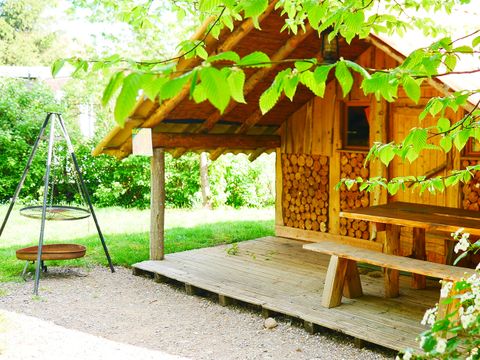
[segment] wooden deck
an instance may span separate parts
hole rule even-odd
[[[185,283],[187,290],[198,288],[218,294],[220,302],[227,302],[230,298],[260,306],[267,312],[272,311],[295,317],[304,320],[307,325],[315,324],[341,332],[363,340],[396,350],[401,350],[407,347],[416,348],[415,337],[426,328],[420,325],[424,311],[438,302],[439,290],[438,282],[434,280],[427,281],[427,290],[415,290],[410,288],[410,277],[401,275],[400,296],[394,299],[383,299],[383,280],[379,271],[363,269],[361,279],[365,295],[357,299],[344,299],[341,306],[329,309],[320,306],[324,280],[329,259],[328,256],[301,249],[304,242],[278,237],[267,237],[239,243],[237,255],[228,255],[227,250],[232,245],[201,249],[167,255],[164,261],[145,261],[134,265],[134,274],[146,273],[159,279],[172,279]]]

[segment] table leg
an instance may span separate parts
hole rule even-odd
[[[357,298],[363,296],[363,292],[361,284],[360,277],[358,270],[357,263],[356,261],[351,260],[347,263],[347,267],[345,275],[345,280],[343,288],[343,296],[350,299]]]
[[[345,282],[345,277],[348,265],[351,260],[344,259],[334,255],[332,255],[329,264],[325,280],[324,290],[323,291],[322,306],[328,308],[339,306],[341,303],[342,295]]]
[[[425,233],[425,229],[421,228],[413,228],[413,241],[412,256],[416,259],[422,260],[426,260],[426,256]],[[417,274],[412,274],[412,288],[417,289],[426,289],[426,276]]]
[[[401,227],[399,225],[387,224],[386,227],[386,235],[384,247],[384,252],[388,254],[398,255],[400,248],[400,231]],[[399,271],[392,269],[384,268],[384,275],[385,297],[388,298],[397,297],[399,294]]]

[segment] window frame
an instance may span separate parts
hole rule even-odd
[[[366,116],[369,128],[368,141],[368,145],[364,146],[352,145],[347,145],[348,135],[348,116],[349,110],[348,112],[349,107],[368,107],[371,112],[372,107],[370,101],[360,101],[348,101],[343,103],[341,116],[342,120],[341,126],[342,132],[342,150],[349,150],[368,151],[370,148],[370,126],[371,128],[370,116]]]

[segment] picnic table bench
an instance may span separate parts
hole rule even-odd
[[[307,244],[303,246],[304,249],[326,254],[331,255],[326,277],[322,301],[323,306],[329,308],[339,306],[343,295],[349,298],[355,298],[363,295],[360,279],[357,267],[357,262],[365,263],[390,269],[396,272],[403,271],[446,280],[455,281],[473,274],[473,269],[465,268],[442,264],[434,263],[406,257],[389,254],[332,241],[320,241],[322,242]],[[398,276],[392,276],[390,281],[398,281]],[[390,293],[385,295],[389,297]]]

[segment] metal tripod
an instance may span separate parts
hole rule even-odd
[[[87,203],[92,216],[108,262],[111,272],[115,272],[108,250],[105,240],[102,233],[95,213],[91,201],[88,191],[81,173],[75,153],[63,119],[60,113],[48,113],[44,121],[34,145],[31,153],[24,170],[20,181],[16,189],[11,201],[5,217],[0,228],[0,238],[2,234],[14,205],[22,188],[36,152],[38,148],[39,144],[48,125],[50,122],[50,129],[44,186],[43,202],[41,222],[35,275],[34,294],[38,296],[39,281],[43,262],[42,257],[42,250],[44,239],[45,225],[47,209],[47,203],[52,159],[55,137],[54,138],[55,128],[55,123],[58,121],[62,133],[65,140],[77,174],[80,184],[80,188]]]

